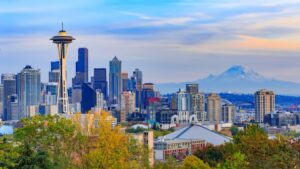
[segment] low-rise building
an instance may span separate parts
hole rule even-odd
[[[160,160],[165,160],[169,156],[173,156],[178,160],[182,160],[185,156],[190,155],[209,144],[214,145],[220,145],[225,143],[230,142],[231,138],[223,135],[197,124],[191,124],[187,126],[179,129],[174,132],[159,138],[154,141],[155,159]]]

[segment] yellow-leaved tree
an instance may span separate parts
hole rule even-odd
[[[137,142],[123,131],[120,126],[113,126],[115,118],[110,115],[104,111],[100,111],[102,112],[89,113],[83,116],[83,115],[78,114],[74,116],[73,121],[77,121],[82,124],[76,126],[81,126],[81,130],[88,138],[82,159],[82,167],[92,169],[119,169],[149,168],[148,153],[143,145],[138,144]]]

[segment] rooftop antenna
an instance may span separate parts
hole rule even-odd
[[[62,21],[62,23],[62,32],[64,30],[63,28],[64,26]]]

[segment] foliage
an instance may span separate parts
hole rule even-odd
[[[175,129],[173,128],[171,128],[167,130],[154,130],[154,137],[155,139],[161,136],[163,136],[171,133],[175,131]]]
[[[8,136],[3,136],[5,137],[0,138],[0,169],[4,169],[13,168],[17,165],[15,159],[16,159],[20,156],[19,155],[12,143],[12,142],[11,138],[8,138]]]
[[[222,166],[219,164],[217,168],[218,169],[246,169],[248,165],[248,162],[246,162],[245,157],[245,155],[239,152],[237,152],[233,154],[233,156],[227,159],[226,160],[223,166]]]
[[[233,125],[230,129],[232,136],[235,136],[238,132],[239,131],[238,127]]]
[[[290,130],[292,131],[288,131],[284,133],[285,136],[289,138],[299,138],[300,136],[300,132],[296,132],[295,130]]]
[[[35,116],[29,119],[22,119],[21,122],[23,126],[15,131],[14,136],[15,140],[19,145],[18,149],[21,157],[17,160],[19,164],[18,167],[23,168],[20,166],[27,166],[30,168],[40,167],[39,166],[40,157],[44,159],[41,161],[45,161],[52,164],[52,167],[47,164],[47,168],[73,168],[73,158],[74,154],[80,154],[81,149],[84,144],[84,139],[83,135],[79,132],[77,132],[75,126],[71,121],[64,118],[60,118],[59,116]]]
[[[210,166],[209,165],[205,163],[200,159],[195,156],[189,156],[184,159],[184,160],[181,168],[184,169],[210,169]]]
[[[180,165],[179,162],[177,162],[175,158],[171,157],[168,157],[165,161],[161,162],[163,161],[156,161],[154,167],[156,169],[180,169]]]
[[[128,128],[126,129],[126,133],[139,133],[149,130],[147,129],[142,127],[139,127],[135,128]]]
[[[14,134],[9,140],[5,137],[0,138],[0,169],[9,169],[13,168],[20,169],[58,169],[62,168],[66,169],[87,168],[103,168],[107,169],[124,168],[137,168],[141,169],[146,168],[150,168],[148,155],[149,155],[148,149],[131,137],[123,132],[119,126],[113,128],[112,123],[114,119],[105,112],[92,115],[88,114],[82,118],[81,114],[75,114],[71,120],[57,116],[36,116],[29,119],[21,119],[22,127],[15,130]],[[85,121],[83,126],[81,121]],[[97,123],[96,128],[94,123]]]
[[[272,168],[276,169],[289,168],[300,168],[300,162],[299,158],[300,154],[300,143],[298,142],[291,144],[288,138],[287,138],[278,134],[277,138],[272,140],[268,139],[268,135],[258,125],[254,124],[255,125],[250,125],[243,131],[239,131],[234,137],[232,142],[219,146],[211,146],[207,147],[200,151],[196,153],[196,156],[209,164],[213,167],[217,167],[219,169],[232,169],[239,168],[243,169],[262,168]]]
[[[154,168],[157,169],[211,169],[209,165],[206,163],[205,163],[200,159],[195,156],[191,155],[192,156],[187,156],[182,163],[178,162],[177,160],[172,157],[167,158],[164,162],[160,161],[156,161],[155,164]]]
[[[107,112],[98,112],[100,113],[82,115],[77,114],[70,120],[57,116],[36,116],[29,119],[21,119],[22,127],[15,130],[13,137],[5,136],[0,138],[0,169],[40,169],[38,168],[49,169],[64,168],[69,169],[84,168],[94,169],[98,168],[109,169],[137,169],[152,168],[149,165],[149,152],[147,147],[141,144],[130,135],[125,134],[124,130],[119,126],[112,126],[113,119]],[[233,138],[232,142],[217,146],[210,145],[195,153],[195,156],[188,156],[183,162],[179,162],[172,158],[168,159],[164,162],[156,162],[153,168],[164,169],[198,169],[196,168],[239,169],[266,168],[279,169],[300,168],[300,142],[295,140],[291,143],[290,139],[295,133],[287,133],[288,137],[279,135],[274,139],[270,140],[265,132],[259,126],[254,124],[246,127],[244,131],[239,131]],[[153,132],[157,135],[164,135],[173,130],[160,130]]]
[[[210,166],[215,167],[221,162],[225,160],[225,154],[224,147],[223,145],[219,146],[208,145],[208,146],[203,148],[202,150],[195,153],[196,156],[201,159],[208,163]]]
[[[89,136],[89,143],[83,159],[84,159],[83,167],[91,169],[111,169],[120,168],[124,169],[139,168],[149,168],[148,153],[142,145],[137,143],[134,139],[127,135],[121,130],[120,126],[112,127],[112,119],[107,112],[100,112],[93,114],[95,115],[86,118],[87,122],[86,123],[91,126],[98,126],[95,128],[91,128],[90,132],[88,132]]]

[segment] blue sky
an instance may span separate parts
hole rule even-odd
[[[145,81],[158,82],[176,82],[194,80],[218,73],[233,65],[243,65],[251,68],[267,76],[290,81],[300,82],[300,64],[300,0],[254,0],[248,1],[232,0],[125,0],[27,0],[0,0],[0,60],[0,73],[18,73],[27,63],[42,70],[42,79],[46,81],[51,61],[57,59],[56,47],[49,41],[50,36],[56,35],[62,21],[65,23],[65,30],[77,39],[70,47],[68,59],[68,78],[73,77],[78,47],[88,47],[90,54],[90,76],[94,67],[108,67],[108,62],[116,54],[123,62],[123,70],[131,73],[135,68],[139,68],[143,71]]]

